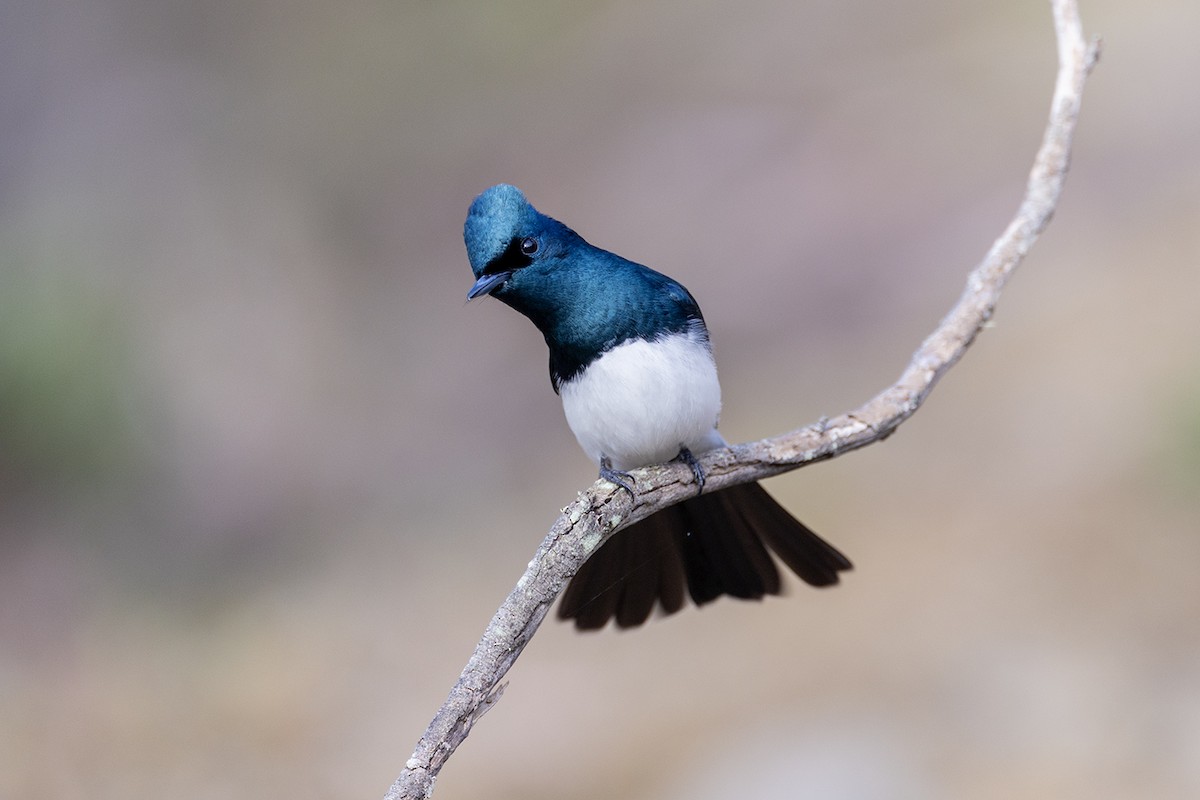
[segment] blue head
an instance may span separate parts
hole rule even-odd
[[[668,277],[592,245],[563,224],[538,212],[515,186],[500,184],[483,191],[471,204],[464,226],[464,242],[476,281],[468,293],[468,300],[489,294],[528,317],[543,334],[550,349],[551,371],[556,387],[609,348],[633,338],[650,338],[703,325],[700,311],[686,289]]]
[[[468,299],[495,292],[519,267],[528,265],[529,253],[523,253],[519,243],[523,238],[535,236],[539,228],[539,215],[517,187],[506,184],[499,184],[484,191],[472,202],[464,227],[464,238],[472,270],[479,282],[471,289]],[[515,252],[510,252],[515,240],[517,244]]]
[[[570,313],[584,285],[593,278],[592,267],[598,266],[594,255],[604,252],[592,247],[566,226],[538,212],[515,185],[499,184],[484,191],[471,204],[464,226],[464,240],[472,270],[477,280],[468,293],[468,300],[485,295],[494,296],[529,317],[544,332],[553,327],[558,319]]]

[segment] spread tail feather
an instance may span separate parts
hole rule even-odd
[[[684,587],[698,606],[725,594],[742,599],[756,599],[781,592],[781,579],[770,552],[779,557],[799,578],[816,587],[837,584],[840,571],[853,568],[846,557],[790,515],[757,482],[703,494],[666,509],[616,534],[585,562],[564,593],[557,615],[562,619],[573,619],[580,630],[600,629],[614,617],[619,628],[637,627],[649,617],[657,602],[668,615],[684,606]]]

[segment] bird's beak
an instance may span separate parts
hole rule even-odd
[[[486,274],[480,277],[471,288],[466,296],[468,301],[484,295],[490,295],[504,284],[513,274],[509,271],[490,274]]]

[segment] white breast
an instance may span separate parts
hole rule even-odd
[[[617,470],[625,470],[669,461],[684,447],[697,454],[725,443],[716,430],[721,402],[716,368],[709,346],[698,331],[670,335],[654,342],[633,341],[617,346],[589,365],[581,374],[559,387],[566,419],[582,448],[595,463],[608,456]]]

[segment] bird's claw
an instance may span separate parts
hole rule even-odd
[[[679,461],[687,465],[691,469],[697,485],[697,494],[702,493],[706,478],[703,468],[695,457],[688,448],[682,447],[678,455],[675,460]]]
[[[599,474],[600,478],[606,480],[624,490],[628,493],[631,499],[636,495],[632,487],[633,477],[627,472],[614,469],[609,458],[605,457],[601,460]]]

